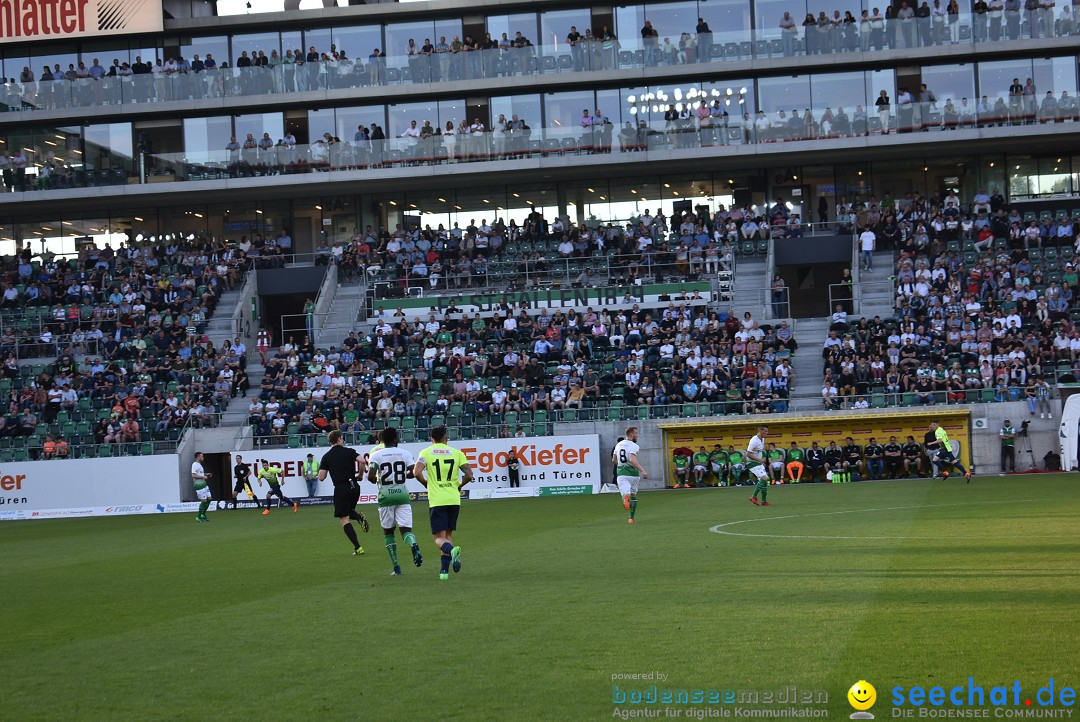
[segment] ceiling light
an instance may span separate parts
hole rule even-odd
[[[637,190],[633,189],[632,188],[630,192],[633,194],[637,194]]]
[[[145,220],[141,217],[137,217],[138,216],[134,217],[135,222],[136,221],[142,222]]]
[[[257,214],[263,214],[263,211],[257,209],[255,212]]]
[[[512,194],[514,198],[518,198],[521,196],[516,192]]]
[[[440,197],[439,199],[438,197],[438,201],[444,203],[446,202],[446,199]]]
[[[199,213],[194,213],[195,216],[199,218],[203,218],[203,214]]]
[[[321,205],[316,205],[315,208],[320,211],[323,210]]]
[[[398,205],[396,201],[391,201],[389,202],[391,206],[396,206]]]
[[[595,193],[595,190],[592,188],[590,187],[586,189],[591,193]]]

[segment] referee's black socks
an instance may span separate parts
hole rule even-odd
[[[354,546],[355,549],[361,548],[354,528],[351,523],[343,525],[342,527],[345,534]]]

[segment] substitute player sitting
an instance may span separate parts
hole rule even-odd
[[[684,486],[689,489],[690,462],[690,458],[679,449],[674,453],[673,462],[675,470],[675,481],[674,488],[678,489]]]
[[[727,452],[723,450],[719,444],[715,444],[713,450],[710,454],[710,468],[716,480],[716,485],[721,486],[728,486],[727,478],[728,458]]]
[[[771,481],[776,484],[783,484],[785,465],[785,453],[783,449],[779,449],[774,442],[769,444],[767,456]]]
[[[709,455],[704,446],[701,446],[697,452],[692,456],[695,485],[699,487],[705,486],[705,477],[709,469]]]
[[[805,469],[804,461],[805,455],[802,449],[798,446],[797,442],[792,441],[790,449],[787,450],[787,458],[786,469],[790,483],[800,483]]]
[[[392,575],[401,575],[395,540],[395,527],[400,530],[403,540],[410,546],[415,566],[421,566],[423,560],[417,540],[412,530],[413,518],[409,494],[406,484],[407,478],[412,476],[415,460],[411,452],[398,446],[398,436],[396,428],[387,427],[380,432],[381,448],[371,454],[368,460],[368,480],[378,486],[378,508],[380,523],[384,533],[385,545],[393,567]]]

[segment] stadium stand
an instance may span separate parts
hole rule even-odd
[[[895,249],[895,316],[853,319],[835,318],[822,348],[824,367],[822,397],[825,408],[855,408],[1027,400],[1033,416],[1040,400],[1051,398],[1054,383],[1076,381],[1080,360],[1080,311],[1075,302],[1078,279],[1077,237],[1080,232],[1080,211],[1023,210],[1006,205],[996,188],[991,195],[981,188],[969,204],[953,196],[922,198],[916,194],[896,201],[860,203],[852,210],[859,231],[868,228]]]
[[[76,258],[33,260],[30,251],[0,260],[3,288],[0,352],[4,357],[0,394],[7,410],[0,432],[0,461],[151,453],[174,447],[184,427],[216,423],[217,415],[233,396],[247,392],[245,349],[228,341],[216,349],[204,332],[223,294],[240,282],[251,261],[219,240],[203,238],[170,239],[83,249]],[[52,363],[35,362],[52,357]]]
[[[326,441],[324,432],[334,428],[364,437],[387,424],[400,427],[405,440],[416,439],[429,424],[448,423],[463,437],[493,438],[501,433],[544,434],[554,420],[664,418],[785,411],[793,377],[789,359],[797,347],[789,323],[759,324],[753,316],[709,309],[710,298],[684,291],[667,301],[614,310],[538,310],[502,303],[489,318],[476,313],[468,319],[455,307],[409,319],[403,311],[380,308],[370,331],[360,329],[332,344],[316,346],[309,337],[288,337],[267,362],[259,393],[250,401],[248,419],[259,442],[297,447]],[[503,290],[545,285],[561,279],[576,284],[632,284],[647,279],[675,281],[732,273],[738,256],[765,257],[769,235],[802,233],[799,219],[755,217],[750,211],[720,209],[712,218],[645,216],[627,224],[599,223],[570,226],[535,215],[522,226],[480,223],[458,228],[376,234],[369,229],[324,255],[328,261],[352,266],[351,271],[403,292],[416,285],[443,290],[497,286]]]

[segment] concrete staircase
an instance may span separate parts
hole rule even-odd
[[[335,290],[335,295],[324,323],[316,334],[316,343],[320,346],[327,348],[331,345],[340,347],[341,343],[348,335],[358,327],[358,315],[364,303],[366,290],[363,285],[352,284],[348,285],[338,285]]]
[[[861,317],[872,319],[875,315],[887,319],[895,314],[894,303],[895,283],[891,280],[895,274],[895,263],[893,251],[875,251],[872,272],[861,271],[859,277],[859,287],[858,292],[860,301],[859,312],[853,315],[855,322]]]
[[[241,299],[243,284],[239,284],[233,289],[225,292],[220,298],[213,315],[207,323],[206,334],[213,343],[215,347],[219,348],[224,340],[233,340],[237,334],[237,330],[234,325],[233,318],[237,304]]]
[[[821,382],[823,377],[821,351],[831,320],[827,317],[797,319],[795,327],[795,336],[798,346],[792,365],[795,376],[794,387],[791,392],[791,399],[807,399],[820,397]]]
[[[767,302],[769,291],[769,280],[765,257],[761,256],[746,257],[741,255],[735,268],[730,302],[725,310],[732,309],[740,319],[747,310],[757,320],[764,320],[771,317],[771,309]]]

